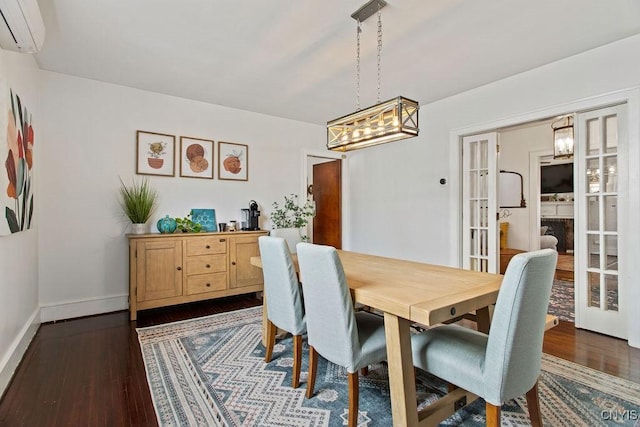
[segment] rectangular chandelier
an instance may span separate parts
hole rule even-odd
[[[327,149],[335,151],[348,151],[417,136],[419,131],[418,122],[418,116],[419,106],[418,102],[400,96],[328,122],[327,127]]]

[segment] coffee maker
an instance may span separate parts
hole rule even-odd
[[[248,209],[241,209],[242,215],[241,229],[247,231],[253,231],[260,230],[258,223],[258,218],[260,215],[260,211],[258,210],[258,206],[257,201],[251,200]]]

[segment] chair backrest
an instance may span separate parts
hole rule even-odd
[[[267,317],[277,326],[295,335],[300,335],[305,332],[306,326],[304,309],[300,287],[287,244],[283,238],[264,236],[258,238],[263,271],[264,281],[264,288],[267,304]]]
[[[306,243],[298,243],[297,248],[297,253],[300,270],[300,277],[303,287],[305,308],[307,317],[307,325],[308,343],[321,355],[326,359],[340,366],[347,367],[351,373],[360,356],[360,346],[356,321],[351,297],[344,273],[343,268],[335,248],[328,246],[317,245]]]
[[[530,390],[536,382],[540,374],[544,329],[557,258],[557,252],[550,249],[518,254],[512,258],[506,270],[496,303],[489,334],[484,366],[485,400],[493,402],[502,402],[520,396]]]

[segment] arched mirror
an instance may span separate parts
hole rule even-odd
[[[521,174],[513,171],[500,170],[499,183],[499,198],[498,200],[500,208],[526,208],[526,203],[523,192],[523,178]]]

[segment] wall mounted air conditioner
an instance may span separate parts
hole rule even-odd
[[[24,53],[33,53],[39,51],[43,44],[45,33],[45,29],[41,14],[36,0],[0,0],[0,46],[4,49],[16,51]]]

